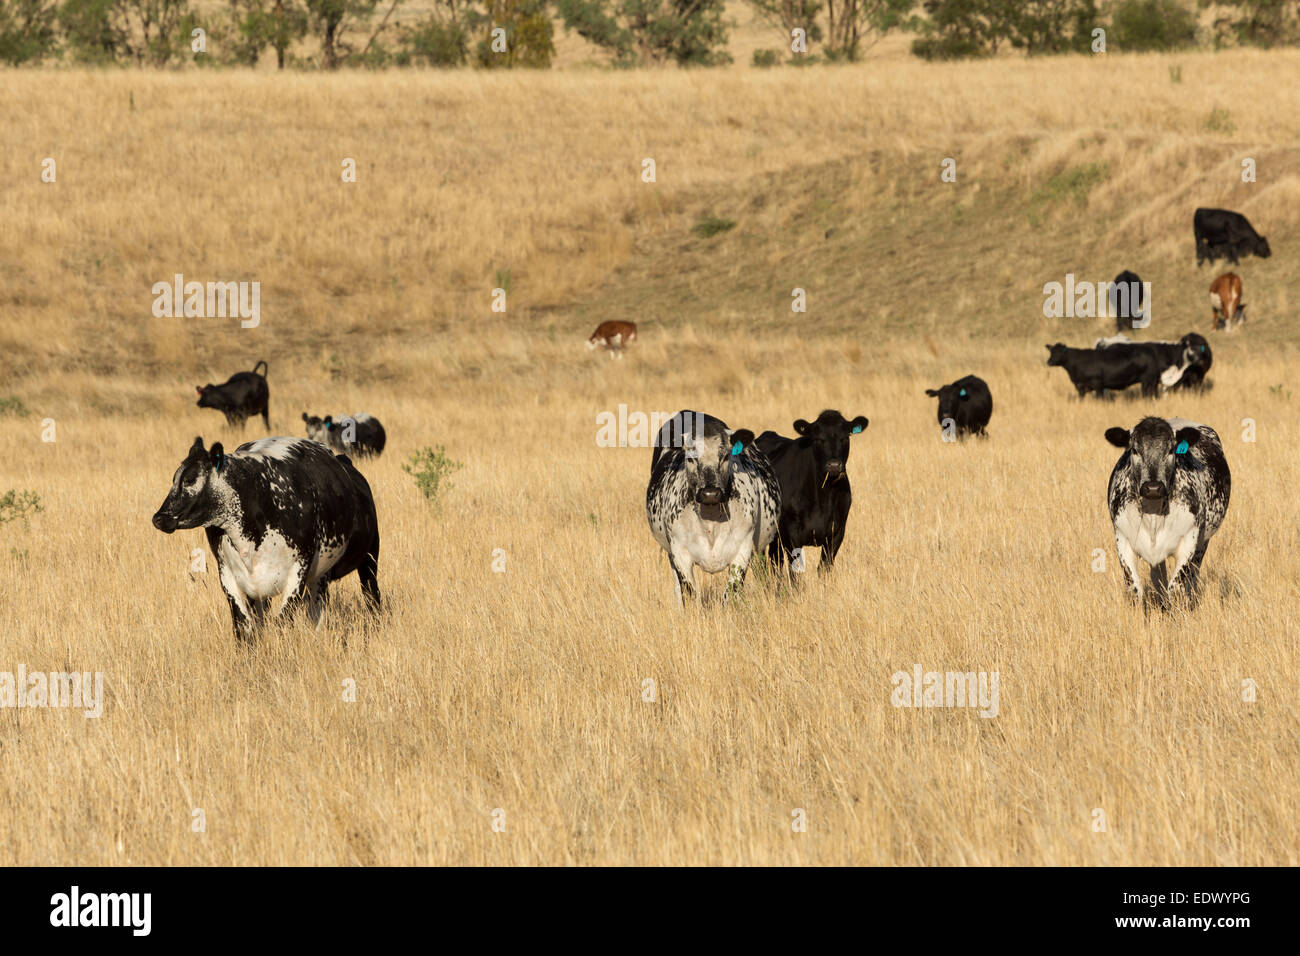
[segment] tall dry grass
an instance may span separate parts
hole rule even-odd
[[[0,526],[0,670],[103,670],[109,694],[102,719],[55,711],[0,710],[1,846],[14,863],[1297,863],[1297,519],[1290,487],[1298,431],[1288,290],[1296,277],[1296,56],[1186,56],[1180,85],[1160,57],[761,73],[302,76],[7,73],[0,87],[0,176],[11,186],[0,226],[0,396],[20,396],[30,414],[0,418],[0,486],[37,490],[46,508],[28,527]],[[389,428],[390,450],[367,466],[381,519],[384,619],[368,625],[349,579],[319,632],[300,622],[271,629],[252,652],[236,648],[214,573],[188,573],[199,532],[162,536],[148,522],[194,434],[233,446],[243,437],[191,402],[191,388],[268,359],[273,432],[300,433],[299,412],[374,412]],[[848,462],[856,503],[835,575],[781,596],[755,576],[741,606],[673,610],[670,575],[642,515],[649,452],[596,446],[596,415],[624,404],[639,411],[705,408],[737,427],[781,429],[828,406],[872,419]],[[1242,208],[1270,237],[1275,257],[1241,265],[1253,316],[1244,333],[1215,338],[1214,388],[1203,395],[1079,403],[1059,371],[1042,366],[1044,341],[1090,339],[1106,322],[1043,320],[1040,286],[1069,272],[1105,279],[1129,264],[1156,283],[1159,331],[1208,327],[1207,273],[1192,264],[1189,214],[1198,203]],[[1152,412],[1198,418],[1221,431],[1234,479],[1229,517],[1206,556],[1206,598],[1197,612],[1145,616],[1123,600],[1103,495],[1115,455],[1101,433]],[[263,325],[151,318],[149,286],[173,274],[263,282]],[[999,671],[1000,714],[893,708],[890,675],[918,663],[928,670]],[[991,382],[996,407],[988,441],[943,445],[925,389],[974,370]],[[429,509],[399,465],[414,448],[437,443],[465,464],[439,510]],[[596,317],[640,320],[642,339],[621,363],[579,349]],[[1034,198],[1063,169],[1103,163],[1107,175],[1084,199]],[[709,241],[688,232],[700,214],[731,215],[737,228]],[[492,316],[488,291],[510,270],[510,312]],[[1234,134],[1207,132],[1203,121],[1216,102],[1229,108]],[[958,157],[958,187],[937,184],[938,158]],[[1240,185],[1239,156],[1259,157],[1260,183]],[[792,286],[809,288],[809,314],[789,313]],[[341,157],[358,158],[360,182],[338,183]],[[43,156],[58,157],[58,184],[38,182]],[[658,184],[638,180],[644,155],[658,158]],[[793,809],[807,811],[808,833],[791,832]],[[39,440],[45,417],[56,420],[57,442]]]

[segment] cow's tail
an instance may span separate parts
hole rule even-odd
[[[264,378],[267,374],[268,366],[265,360],[261,360],[256,364],[252,370],[254,374],[261,374]],[[262,373],[258,373],[259,366],[262,370]]]

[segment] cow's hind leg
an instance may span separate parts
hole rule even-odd
[[[380,591],[377,581],[377,556],[368,552],[363,558],[358,570],[362,591],[367,604],[372,612],[378,613],[382,607]]]

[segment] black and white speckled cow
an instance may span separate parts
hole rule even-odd
[[[1139,557],[1151,564],[1151,583],[1161,606],[1181,587],[1194,604],[1198,593],[1200,565],[1211,537],[1217,532],[1225,516],[1230,496],[1230,473],[1218,435],[1211,427],[1177,418],[1146,417],[1132,431],[1116,427],[1105,432],[1108,442],[1125,450],[1115,466],[1109,482],[1108,501],[1126,586],[1140,601],[1143,592],[1135,561]],[[1176,562],[1166,584],[1165,560],[1172,556]]]
[[[366,413],[360,413],[335,419],[327,414],[324,418],[309,416],[305,411],[302,415],[308,438],[327,445],[338,453],[365,457],[382,453],[386,443],[386,432],[379,420]]]
[[[731,430],[719,419],[698,412],[682,411],[662,425],[652,456],[652,471],[646,498],[647,518],[656,541],[667,551],[674,575],[679,606],[695,593],[692,568],[698,564],[707,574],[729,570],[724,600],[741,588],[752,556],[765,550],[776,535],[781,502],[780,486],[766,455],[754,443],[754,435],[749,429]]]
[[[209,546],[218,563],[220,583],[228,599],[237,638],[248,639],[265,616],[272,598],[283,593],[281,616],[305,600],[313,620],[319,620],[330,582],[357,570],[366,602],[376,612],[381,604],[376,574],[380,540],[371,488],[346,456],[337,456],[320,443],[302,438],[274,437],[243,444],[227,456],[218,442],[206,451],[199,436],[173,477],[171,490],[153,518],[153,525],[169,535],[178,529],[204,527]]]

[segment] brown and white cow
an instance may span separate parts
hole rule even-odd
[[[1221,329],[1230,330],[1235,325],[1245,321],[1244,306],[1242,302],[1242,279],[1232,272],[1218,276],[1211,285],[1209,295],[1212,312],[1213,330]]]
[[[599,324],[587,341],[587,346],[589,350],[601,347],[608,349],[611,358],[621,357],[622,348],[636,339],[637,327],[635,323],[626,321],[608,320]]]

